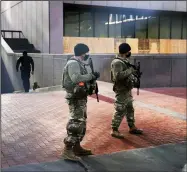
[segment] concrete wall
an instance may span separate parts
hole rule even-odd
[[[30,43],[34,44],[34,46],[42,52],[45,53],[49,53],[49,2],[47,1],[14,1],[16,2],[10,1],[4,1],[2,2],[1,21],[1,29],[8,30],[21,30]]]
[[[129,8],[146,9],[158,10],[171,11],[182,11],[186,12],[187,10],[186,5],[186,1],[97,1],[91,0],[93,1],[63,1],[66,3],[71,3],[80,4],[91,5],[104,6],[109,7],[107,6],[114,7],[124,7]]]
[[[63,53],[63,43],[62,45],[63,37],[63,3],[70,3],[91,5],[106,6],[121,7],[143,9],[147,9],[173,11],[186,11],[186,1],[2,1],[1,12],[1,17],[2,29],[13,30],[21,30],[31,43],[38,49],[43,53],[48,53],[59,54]]]
[[[15,90],[19,90],[23,88],[22,85],[21,81],[20,74],[16,72],[16,60],[15,55],[6,42],[1,37],[1,93],[10,93],[14,91]]]
[[[157,56],[153,55],[143,56],[134,56],[133,58],[141,62],[141,70],[143,73],[141,80],[141,87],[172,87],[170,86],[178,87],[182,87],[186,86],[186,54],[182,55],[161,55]],[[37,81],[41,87],[46,87],[50,86],[61,85],[62,73],[64,67],[66,63],[67,59],[70,55],[60,55],[38,54],[28,54],[32,56],[35,63],[35,74],[31,78],[31,86],[35,80]],[[10,91],[12,89],[7,87],[13,87],[13,90],[22,90],[22,85],[20,76],[20,72],[17,74],[15,67],[17,58],[22,55],[20,54],[9,55],[11,56],[3,56],[3,59],[8,72],[8,76],[10,78],[11,83],[5,87]],[[95,70],[100,72],[101,74],[100,80],[103,81],[110,82],[110,64],[114,56],[113,54],[109,55],[110,54],[106,55],[91,55],[95,69]],[[2,80],[7,77],[2,75]]]

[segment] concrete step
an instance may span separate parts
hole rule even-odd
[[[48,162],[39,164],[31,164],[6,168],[2,169],[2,172],[23,171],[38,171],[36,172],[45,171],[56,171],[65,172],[69,171],[84,172],[90,171],[94,172],[99,171],[126,171],[130,172],[134,171],[151,172],[165,171],[170,172],[181,172],[185,170],[186,158],[186,142],[182,142],[175,144],[169,144],[156,147],[143,148],[127,151],[123,151],[110,154],[94,156],[85,157],[78,163],[69,161],[61,160],[56,161],[52,162]]]

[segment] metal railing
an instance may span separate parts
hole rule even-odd
[[[22,31],[12,30],[1,30],[1,34],[3,38],[19,38],[25,38],[25,37]],[[18,36],[16,37],[15,36],[15,34],[18,34]]]

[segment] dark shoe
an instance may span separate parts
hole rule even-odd
[[[130,128],[129,133],[132,134],[139,135],[143,134],[143,130],[139,129],[135,127],[131,127],[133,128]]]
[[[114,130],[111,132],[111,136],[119,139],[124,139],[124,135],[119,132],[120,131],[114,131]]]
[[[93,155],[92,151],[90,149],[86,149],[82,147],[81,146],[79,142],[78,144],[76,144],[73,150],[75,154],[75,155],[80,156],[84,156]]]
[[[65,146],[65,147],[61,156],[63,158],[66,160],[77,161],[79,161],[81,159],[75,155],[73,151],[73,148],[69,148]]]

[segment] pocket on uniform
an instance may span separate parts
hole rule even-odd
[[[121,112],[125,110],[125,104],[117,103],[114,104],[115,106],[116,111]]]

